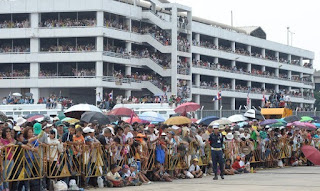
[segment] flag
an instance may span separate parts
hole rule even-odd
[[[248,90],[247,99],[247,106],[251,105],[250,104],[250,99],[249,95],[251,90],[251,86]]]
[[[220,90],[216,96],[214,96],[213,101],[220,100],[222,99],[221,95],[221,91]]]
[[[113,100],[113,89],[109,94],[109,99],[112,100]]]

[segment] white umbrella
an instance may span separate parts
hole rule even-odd
[[[93,105],[87,104],[79,104],[75,105],[71,107],[64,112],[65,116],[68,117],[78,119],[80,120],[81,119],[81,115],[85,112],[90,111],[98,112],[102,113],[102,111],[97,107]]]
[[[210,126],[215,125],[213,124],[218,123],[220,125],[228,125],[232,123],[231,121],[225,118],[222,118],[220,119],[212,122],[208,125]]]
[[[237,123],[235,122],[240,122],[248,120],[248,118],[243,116],[242,114],[237,114],[233,115],[229,117],[228,116],[228,120],[230,120],[232,122]]]
[[[17,92],[15,93],[12,94],[12,95],[17,97],[21,97],[23,95]]]
[[[246,111],[244,115],[246,117],[259,120],[265,120],[264,116],[262,115],[260,111],[254,109],[250,109]]]
[[[165,120],[161,114],[154,112],[145,112],[139,115],[139,117],[140,119],[151,122],[164,122]]]

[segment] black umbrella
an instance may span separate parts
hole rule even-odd
[[[102,113],[100,112],[96,112],[92,111],[94,112],[84,112],[81,116],[81,120],[87,122],[87,123],[91,123],[95,121],[97,121],[99,125],[103,125],[110,124],[110,121],[108,117]]]
[[[291,123],[295,121],[300,121],[301,119],[301,118],[295,115],[290,116],[284,118],[284,119],[287,123]]]

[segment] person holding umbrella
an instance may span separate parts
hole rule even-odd
[[[223,149],[222,151],[223,143],[223,136],[219,131],[219,124],[215,123],[211,125],[210,124],[208,130],[210,134],[209,141],[211,148],[211,153],[213,165],[213,169],[215,176],[213,179],[214,180],[218,180],[217,171],[217,163],[219,163],[221,180],[222,179],[224,179],[224,166]]]

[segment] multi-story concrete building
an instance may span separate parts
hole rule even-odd
[[[313,52],[266,40],[266,33],[259,27],[232,27],[192,16],[192,8],[162,0],[122,0],[17,0],[15,1],[0,1],[0,70],[2,77],[0,81],[0,96],[5,97],[11,92],[32,93],[35,100],[53,93],[71,97],[77,102],[95,102],[97,94],[102,96],[113,91],[113,97],[118,95],[139,97],[146,94],[165,95],[176,95],[202,104],[207,109],[219,109],[219,102],[212,102],[212,98],[221,91],[223,109],[235,109],[242,105],[246,105],[249,91],[250,105],[260,106],[264,94],[281,91],[291,95],[291,101],[300,106],[306,104],[312,107],[314,100],[312,96],[314,87],[312,66],[314,58]]]

